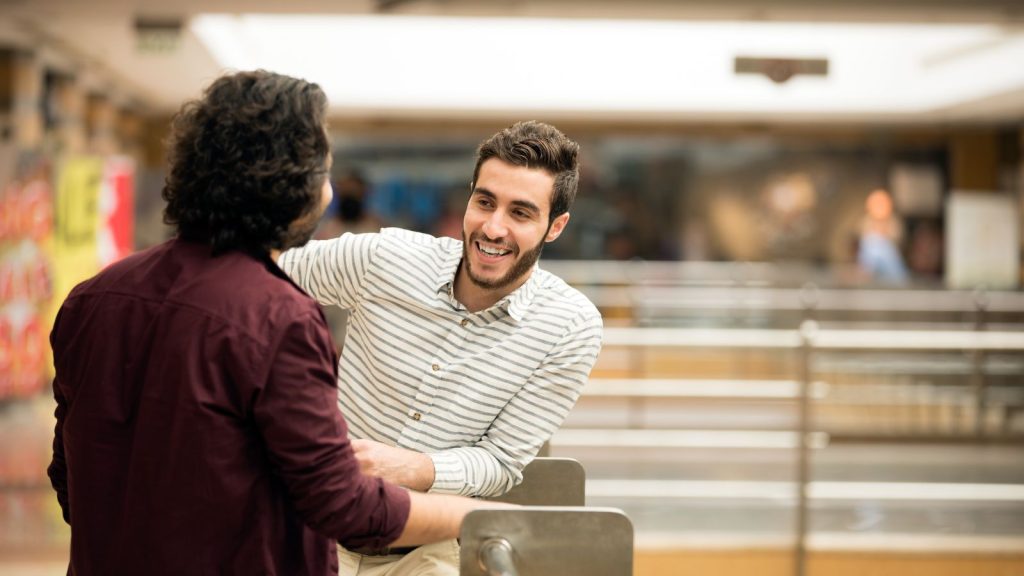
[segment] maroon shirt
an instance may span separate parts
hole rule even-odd
[[[234,252],[212,257],[207,245],[173,240],[117,263],[75,288],[61,307],[51,337],[57,376],[54,383],[57,421],[50,477],[72,532],[70,574],[81,575],[324,575],[338,572],[334,539],[349,547],[383,547],[398,537],[409,514],[409,497],[405,490],[361,474],[350,447],[346,424],[337,407],[335,356],[324,318],[315,303],[288,279],[272,261]]]

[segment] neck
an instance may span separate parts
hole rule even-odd
[[[277,262],[281,254],[281,251],[276,249],[271,249],[269,252],[270,258],[275,262]]]
[[[520,287],[528,280],[532,272],[525,274],[514,282],[499,289],[490,289],[482,287],[473,282],[466,270],[464,262],[459,265],[456,275],[453,288],[455,299],[471,312],[478,312],[491,307],[500,300]]]

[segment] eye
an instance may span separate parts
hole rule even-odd
[[[523,219],[528,219],[532,216],[528,211],[521,209],[517,209],[513,211],[513,215],[518,218]]]
[[[477,204],[482,207],[487,208],[491,207],[492,203],[490,199],[482,196],[477,198]]]

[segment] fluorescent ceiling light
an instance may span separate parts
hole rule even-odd
[[[491,110],[604,112],[849,114],[918,113],[939,110],[1024,88],[1024,35],[990,25],[925,25],[643,21],[367,16],[332,16],[201,15],[193,20],[191,26],[224,69],[263,68],[308,79],[323,85],[334,108],[486,111]],[[777,85],[762,75],[735,75],[732,64],[737,56],[829,59],[827,77],[799,76]]]

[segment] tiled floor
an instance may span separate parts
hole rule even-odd
[[[39,561],[35,562],[29,561],[6,562],[0,558],[0,576],[65,576],[67,572],[67,566],[66,562]]]

